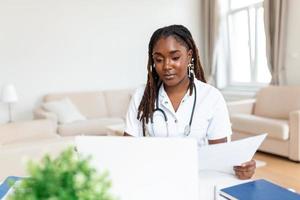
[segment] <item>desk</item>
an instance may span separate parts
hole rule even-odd
[[[225,200],[224,198],[218,195],[218,190],[217,192],[215,188],[220,189],[224,187],[228,187],[233,185],[243,183],[251,180],[245,180],[247,181],[237,179],[234,175],[227,174],[219,172],[211,171],[201,171],[199,174],[199,200]],[[1,182],[3,180],[0,180],[0,184]]]
[[[212,171],[200,171],[199,174],[199,200],[223,200],[224,198],[219,196],[217,191],[216,193],[216,188],[219,189],[246,182],[251,181],[249,180],[240,180],[236,178],[234,174],[228,174],[220,172]]]

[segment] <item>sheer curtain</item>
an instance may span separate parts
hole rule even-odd
[[[219,32],[220,18],[220,13],[219,0],[201,0],[201,25],[202,23],[201,32],[201,40],[203,45],[201,54],[202,54],[202,60],[205,73],[207,81],[212,84],[215,84],[216,78],[216,73],[217,57],[216,53],[217,49]]]
[[[287,14],[288,0],[264,0],[264,16],[265,24],[266,42],[267,56],[268,66],[272,76],[271,83],[273,85],[284,85],[286,82],[286,73],[284,63],[285,60],[286,34]]]

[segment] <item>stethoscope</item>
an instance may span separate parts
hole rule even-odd
[[[157,91],[156,106],[156,108],[154,110],[152,115],[150,119],[152,132],[152,135],[155,136],[155,134],[153,126],[153,117],[155,113],[156,112],[160,112],[163,116],[164,119],[167,132],[167,137],[169,136],[169,132],[168,119],[166,113],[160,108],[159,107],[159,95]],[[195,107],[197,99],[197,95],[196,88],[195,84],[193,82],[194,94],[194,101],[192,110],[189,122],[189,124],[185,126],[184,131],[184,136],[189,136],[189,135],[191,131],[191,127],[193,119],[194,111],[195,111]],[[158,92],[160,88],[162,84],[162,83],[161,83],[158,88]]]

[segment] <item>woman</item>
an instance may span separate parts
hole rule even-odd
[[[148,50],[148,74],[146,87],[138,88],[131,101],[128,111],[126,121],[126,127],[124,135],[129,136],[182,137],[192,137],[197,139],[199,146],[207,144],[214,144],[227,142],[227,138],[232,134],[227,108],[223,97],[217,89],[206,83],[197,48],[191,34],[188,29],[181,25],[172,25],[158,29],[154,32],[150,40]],[[255,170],[255,161],[252,160],[234,168],[236,174],[238,178],[243,179],[251,178]]]

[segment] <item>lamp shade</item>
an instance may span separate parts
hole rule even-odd
[[[9,85],[5,85],[2,90],[2,94],[1,98],[2,102],[7,103],[13,103],[18,101],[18,97],[14,86],[13,84],[7,84]]]

